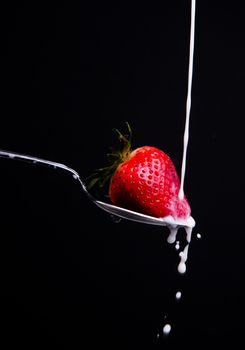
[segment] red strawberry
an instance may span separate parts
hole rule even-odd
[[[173,163],[168,155],[156,147],[144,146],[131,151],[131,131],[128,124],[130,135],[123,136],[118,130],[119,138],[123,143],[123,150],[121,153],[112,155],[117,155],[117,160],[114,166],[101,169],[102,172],[106,173],[108,179],[109,170],[113,169],[114,172],[110,179],[109,192],[109,196],[113,204],[125,208],[156,217],[164,217],[170,215],[176,219],[178,218],[185,219],[189,217],[191,211],[186,196],[182,201],[178,197],[180,183],[179,178]]]

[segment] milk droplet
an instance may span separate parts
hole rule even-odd
[[[171,325],[169,324],[165,324],[163,328],[163,333],[164,335],[168,335],[170,333],[171,329]]]
[[[183,294],[179,291],[177,292],[176,293],[176,297],[175,295],[176,299],[176,300],[180,300],[182,295]]]
[[[179,250],[180,246],[180,245],[179,241],[176,241],[175,248],[177,250]]]
[[[187,244],[182,252],[179,253],[180,259],[181,257],[180,262],[178,266],[178,272],[182,274],[186,272],[186,263],[188,255],[188,252],[189,244]]]
[[[173,226],[169,226],[170,233],[167,239],[167,242],[170,243],[170,244],[175,242],[178,229],[178,228]]]
[[[196,235],[198,239],[201,239],[202,237],[200,233],[197,233]]]
[[[75,180],[77,180],[79,178],[78,175],[74,174],[72,175]]]

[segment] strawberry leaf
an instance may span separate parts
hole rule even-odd
[[[109,183],[110,179],[116,170],[119,165],[129,158],[131,152],[132,132],[131,128],[128,122],[126,122],[127,130],[127,134],[122,134],[117,128],[112,130],[117,134],[118,142],[119,140],[119,145],[118,149],[113,149],[109,154],[108,152],[107,157],[108,164],[107,166],[96,170],[89,176],[85,180],[88,190],[96,189],[100,191],[103,190],[107,183]]]

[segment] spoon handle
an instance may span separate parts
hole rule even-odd
[[[40,158],[10,151],[0,150],[0,158],[5,158],[22,161],[34,164],[39,164],[52,167],[52,168],[56,169],[58,168],[68,172],[72,174],[74,179],[78,180],[81,185],[84,192],[88,195],[90,199],[94,201],[94,199],[88,192],[84,183],[81,179],[77,171],[61,163],[56,162]]]

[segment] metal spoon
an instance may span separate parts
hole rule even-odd
[[[191,221],[187,224],[184,220],[173,221],[172,217],[162,218],[158,218],[143,214],[120,207],[104,202],[98,200],[93,197],[88,191],[85,184],[80,177],[77,171],[61,163],[56,162],[43,159],[19,153],[2,150],[0,150],[0,158],[5,158],[24,161],[29,162],[33,164],[39,164],[49,166],[55,169],[59,168],[68,172],[72,174],[73,178],[79,182],[83,190],[90,200],[100,208],[114,216],[129,220],[147,224],[162,226],[186,226],[193,227],[196,223]]]

